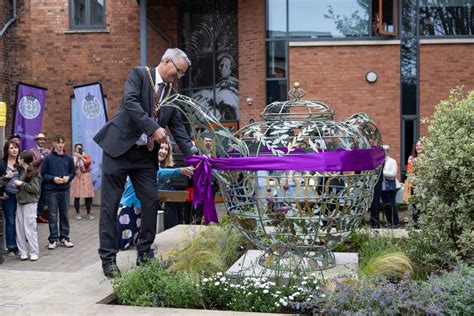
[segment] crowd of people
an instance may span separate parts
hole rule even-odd
[[[46,147],[46,137],[44,133],[38,133],[35,137],[36,146],[22,150],[20,148],[20,139],[19,135],[13,135],[6,141],[3,151],[3,158],[0,162],[0,197],[2,201],[5,221],[5,243],[7,250],[7,256],[18,257],[22,260],[38,261],[39,257],[37,223],[48,223],[49,228],[48,249],[53,250],[59,246],[70,248],[74,246],[69,237],[70,226],[68,213],[70,194],[74,197],[77,214],[79,214],[79,198],[85,197],[88,219],[94,219],[90,211],[93,197],[92,182],[88,168],[90,164],[90,157],[84,152],[82,144],[76,144],[73,158],[65,151],[66,139],[62,134],[54,134],[52,150]]]

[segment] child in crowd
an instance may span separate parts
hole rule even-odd
[[[36,169],[32,166],[33,158],[33,154],[29,151],[24,151],[19,154],[18,163],[23,169],[19,180],[14,180],[14,184],[18,190],[16,194],[17,203],[16,222],[17,245],[19,250],[21,260],[27,260],[29,255],[30,261],[36,261],[39,257],[38,237],[36,228],[37,224],[36,220],[37,214],[36,210],[40,195],[41,189],[41,177]]]
[[[64,151],[65,143],[65,138],[62,134],[58,134],[53,137],[53,145],[54,149],[43,161],[41,169],[41,174],[44,180],[44,186],[46,193],[48,203],[49,217],[48,216],[50,234],[48,247],[49,251],[55,249],[58,245],[58,239],[60,246],[70,248],[74,246],[69,237],[69,220],[68,213],[70,198],[70,183],[75,175],[74,160]],[[59,211],[59,237],[58,234],[58,209]]]

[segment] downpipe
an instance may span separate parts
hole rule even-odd
[[[15,22],[17,17],[16,12],[16,0],[13,0],[13,16],[4,26],[0,32],[0,37],[3,37],[4,34],[9,27],[9,26]]]

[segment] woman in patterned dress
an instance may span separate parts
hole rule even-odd
[[[87,218],[91,220],[95,218],[91,213],[92,200],[94,196],[92,179],[90,171],[91,161],[90,156],[86,154],[83,148],[82,144],[79,143],[74,145],[74,153],[73,157],[74,161],[76,175],[72,181],[71,186],[71,194],[74,198],[74,205],[76,213],[76,219],[80,220],[82,217],[80,213],[80,198],[84,198],[86,207],[87,214]]]

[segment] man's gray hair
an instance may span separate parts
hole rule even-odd
[[[176,60],[180,59],[181,58],[185,60],[187,62],[188,66],[191,66],[191,61],[183,51],[177,48],[170,48],[166,50],[161,59],[161,63],[162,62],[167,59],[170,59],[176,62]]]

